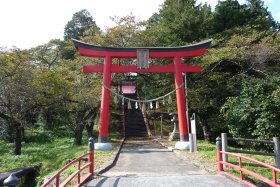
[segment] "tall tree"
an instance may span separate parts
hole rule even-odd
[[[210,33],[212,29],[211,26],[212,14],[210,6],[206,4],[202,5],[203,4],[196,5],[196,0],[166,0],[162,6],[158,15],[156,14],[152,16],[148,22],[149,23],[148,30],[152,32],[153,37],[156,37],[158,41],[156,45],[184,45],[187,43],[204,38]]]
[[[21,155],[21,144],[24,126],[29,123],[29,116],[39,112],[36,103],[36,95],[37,91],[33,86],[33,80],[34,76],[33,71],[34,65],[30,63],[29,56],[27,51],[21,51],[15,48],[15,50],[3,52],[0,52],[0,114],[0,118],[6,121],[8,128],[12,130],[12,138],[15,144],[14,151],[16,155]]]
[[[233,28],[239,26],[243,26],[246,22],[247,17],[246,10],[246,6],[244,5],[240,5],[238,1],[239,0],[228,0],[224,1],[219,1],[219,2],[215,9],[214,16],[213,20],[214,32],[220,32],[224,30]]]
[[[248,24],[252,26],[254,29],[263,30],[267,30],[272,28],[275,29],[279,29],[279,25],[276,23],[271,14],[268,10],[268,8],[264,5],[264,1],[260,0],[247,0],[247,9],[248,13],[247,14]]]
[[[85,36],[84,34],[85,30],[89,28],[90,27],[98,27],[93,19],[93,18],[87,10],[83,9],[78,12],[75,13],[72,18],[66,25],[64,29],[64,37],[65,39],[69,39],[73,38],[75,39],[79,39],[84,36]]]
[[[213,23],[214,29],[214,33],[221,32],[225,30],[235,28],[233,27],[249,26],[254,29],[258,30],[263,31],[271,29],[279,29],[279,24],[275,22],[273,18],[262,0],[247,0],[247,4],[239,4],[238,0],[227,0],[225,1],[219,1],[219,2],[215,9]]]

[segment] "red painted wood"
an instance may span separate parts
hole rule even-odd
[[[111,56],[113,58],[137,58],[137,52],[130,52],[126,51],[122,52],[106,51],[94,50],[93,49],[81,48],[79,46],[78,50],[80,54],[80,55],[90,57],[96,57],[103,58],[107,56]],[[205,54],[206,50],[205,48],[200,48],[202,49],[197,49],[189,51],[179,51],[173,52],[175,51],[165,52],[149,52],[149,58],[172,58],[176,56],[185,57],[189,57],[187,58],[193,57],[200,56]]]
[[[108,137],[108,133],[109,115],[110,97],[110,91],[104,87],[102,87],[102,94],[100,112],[100,118],[99,133],[99,137]],[[103,82],[109,89],[111,86],[111,67],[112,59],[110,56],[106,56],[104,60],[103,77]],[[103,143],[107,143],[105,142],[100,142]]]
[[[240,155],[242,154],[237,154],[223,151],[217,150],[217,152],[219,152],[220,155],[225,154],[226,154],[237,157],[237,158],[239,161],[239,165],[237,165],[230,163],[222,161],[221,158],[218,157],[218,153],[217,153],[218,161],[218,165],[225,165],[229,167],[233,168],[240,172],[249,174],[251,176],[270,185],[274,187],[280,187],[280,184],[277,184],[277,172],[280,173],[280,169],[277,168],[265,163],[259,161],[246,156]],[[265,167],[271,169],[272,173],[272,179],[267,178],[259,174],[245,168],[242,168],[242,159],[248,160],[253,163],[259,164],[260,166]],[[242,173],[242,177],[238,178],[236,178],[244,182],[244,178]],[[227,172],[223,172],[226,174],[230,176],[231,174]],[[253,183],[252,185],[254,186]]]
[[[79,160],[78,163],[78,169],[80,172],[81,166],[81,160]],[[80,184],[81,180],[80,182],[81,175],[79,171],[78,176],[78,184]]]
[[[58,178],[60,178],[60,174],[59,173],[56,177],[56,187],[59,187],[60,183],[60,179]]]
[[[137,66],[121,66],[116,64],[112,64],[111,67],[111,73],[122,73],[126,72],[145,73],[151,73],[155,72],[162,73],[175,73],[174,64],[171,64],[159,66],[152,65],[148,67],[150,68],[144,69],[138,69]],[[84,73],[103,72],[104,68],[104,64],[99,64],[95,65],[87,65],[83,66],[83,71]],[[202,71],[202,67],[198,65],[195,65],[181,64],[181,71],[184,72],[200,72]]]
[[[94,151],[93,150],[89,150],[89,157],[88,155],[90,165],[89,166],[89,173],[93,174],[94,172]]]
[[[217,149],[216,152],[218,163],[218,171],[221,171],[219,172],[224,171],[223,166],[223,164],[221,164],[222,160],[222,155],[221,150]]]
[[[188,123],[186,119],[186,106],[184,89],[183,87],[179,87],[183,84],[183,80],[181,68],[181,58],[178,56],[174,58],[175,75],[174,76],[175,80],[175,84],[176,88],[180,88],[176,90],[176,97],[177,105],[178,117],[179,129],[180,137],[180,141],[189,141],[186,139],[181,139],[184,137],[188,137]]]
[[[45,187],[49,186],[55,179],[55,186],[59,187],[67,184],[77,175],[84,169],[88,167],[90,167],[90,163],[88,163],[83,166],[79,169],[75,171],[62,182],[62,184],[61,185],[59,180],[61,173],[65,171],[68,168],[76,163],[81,161],[81,160],[89,155],[89,153],[82,155],[79,157],[75,159],[66,165],[57,172],[43,184],[42,185],[41,187]],[[93,175],[93,173],[88,173],[87,175],[80,180],[80,184],[77,184],[77,186],[80,186],[81,183],[85,182],[86,179]]]
[[[240,157],[238,157],[239,167],[242,168],[243,167],[242,164],[242,158]],[[244,180],[244,178],[242,170],[239,171],[240,176],[240,180]]]

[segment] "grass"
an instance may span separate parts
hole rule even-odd
[[[73,137],[62,135],[62,136],[54,133],[41,130],[27,130],[26,135],[27,137],[26,142],[23,142],[22,147],[22,154],[18,156],[12,154],[13,147],[13,143],[7,143],[3,141],[0,141],[0,148],[1,152],[0,159],[0,172],[3,172],[18,168],[29,166],[37,166],[39,169],[39,176],[35,179],[37,180],[37,184],[42,181],[45,177],[50,175],[64,166],[67,159],[71,159],[79,156],[87,152],[88,146],[87,138],[83,137],[83,142],[81,146],[73,146]],[[96,169],[105,163],[110,160],[113,152],[112,150],[107,151],[95,150],[95,169]]]
[[[198,140],[198,152],[195,153],[191,153],[184,151],[184,154],[193,159],[196,160],[197,164],[201,165],[209,171],[216,171],[217,169],[217,164],[216,151],[215,144],[207,141],[202,140]],[[252,163],[251,162],[244,159],[243,162],[243,167],[254,172],[259,174],[265,177],[270,179],[272,178],[272,174],[271,170]],[[268,164],[273,165],[274,165],[274,158],[270,156],[252,155],[247,155],[241,154],[243,155]],[[260,182],[258,180],[244,173],[245,179],[254,183]],[[227,167],[226,166],[225,170],[239,177],[239,172],[231,168]],[[228,159],[229,163],[233,163],[238,165],[238,160],[233,156],[229,156]],[[278,178],[280,178],[280,174],[278,172]],[[230,147],[230,149],[235,149],[232,147]],[[253,151],[255,150],[251,150],[249,151]]]

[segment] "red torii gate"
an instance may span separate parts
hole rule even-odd
[[[87,65],[83,66],[83,73],[89,73],[98,72],[103,73],[103,84],[110,89],[111,85],[111,73],[131,72],[140,73],[150,73],[154,72],[167,73],[174,73],[176,92],[176,96],[178,115],[180,141],[177,147],[180,149],[188,149],[188,122],[186,119],[186,106],[184,88],[180,86],[183,84],[182,72],[201,72],[202,68],[198,65],[181,64],[181,58],[185,57],[189,58],[204,55],[207,48],[209,48],[212,40],[208,40],[198,43],[186,46],[178,47],[139,47],[127,48],[105,47],[91,45],[77,40],[73,40],[75,46],[82,56],[104,58],[104,63],[96,65]],[[96,149],[111,149],[111,145],[108,141],[109,106],[110,104],[110,91],[102,86],[102,96],[100,112],[100,119],[98,143],[96,145]],[[136,58],[140,55],[138,54],[146,56],[146,58],[173,58],[173,64],[159,66],[155,66],[141,67],[135,65],[123,66],[115,64],[112,64],[112,58]]]

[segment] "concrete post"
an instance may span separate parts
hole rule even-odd
[[[277,168],[280,168],[280,150],[279,137],[273,137],[274,146],[275,160],[275,164]]]
[[[195,145],[194,134],[190,133],[189,132],[189,136],[190,148],[190,152],[195,152]]]
[[[222,151],[226,151],[224,152],[228,151],[228,146],[227,133],[223,133],[221,134],[222,138]],[[228,162],[228,155],[227,154],[223,154],[223,160],[224,162]]]

